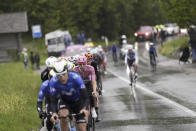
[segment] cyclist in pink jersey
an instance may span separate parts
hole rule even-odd
[[[87,65],[87,58],[84,56],[80,56],[77,61],[78,62],[78,66],[75,67],[74,70],[75,71],[78,73],[79,73],[83,80],[88,91],[88,94],[90,98],[90,103],[92,107],[93,107],[91,111],[92,111],[92,116],[95,118],[97,118],[97,114],[95,110],[95,99],[97,99],[96,86],[96,77],[94,69],[95,68],[89,65]]]

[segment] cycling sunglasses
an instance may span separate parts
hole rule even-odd
[[[87,64],[80,63],[82,64],[78,64],[79,66],[83,66]]]
[[[64,75],[67,73],[63,73],[63,74],[56,75],[58,79],[66,76]]]

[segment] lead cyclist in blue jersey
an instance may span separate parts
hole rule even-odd
[[[76,114],[80,113],[84,113],[87,117],[88,111],[87,112],[88,109],[89,99],[86,88],[82,79],[79,74],[78,74],[74,72],[68,72],[68,68],[65,64],[64,61],[56,61],[54,64],[54,69],[53,69],[56,75],[51,79],[49,83],[50,87],[52,87],[53,95],[51,98],[51,108],[52,114],[51,121],[55,122],[57,120],[53,119],[56,117],[58,118],[57,112],[56,110],[57,104],[55,100],[56,96],[60,94],[60,99],[58,103],[58,107],[59,111],[58,113],[60,117],[68,115],[70,112]],[[86,131],[86,121],[85,116],[76,116],[77,128],[81,131]],[[61,130],[64,131],[68,131],[68,122],[66,118],[62,118],[64,119],[60,119]]]

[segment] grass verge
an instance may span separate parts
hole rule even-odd
[[[0,130],[3,131],[24,131],[37,130],[37,128],[40,124],[40,120],[39,120],[37,111],[36,110],[36,104],[39,88],[41,84],[40,76],[35,74],[33,70],[29,69],[25,71],[23,63],[19,62],[10,62],[12,63],[0,64],[0,71],[1,69],[0,78],[0,93],[1,91],[0,100],[0,124],[1,122]]]
[[[160,45],[159,49],[158,49],[161,54],[168,57],[174,57],[174,53],[177,51],[181,51],[185,46],[189,46],[189,42],[188,44],[189,38],[187,37],[179,37],[181,38],[177,38],[171,41],[167,42],[164,43],[162,47]]]

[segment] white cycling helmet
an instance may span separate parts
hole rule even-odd
[[[152,46],[153,44],[151,41],[149,45]]]
[[[126,39],[127,38],[126,35],[122,35],[121,37],[122,39]]]
[[[67,73],[68,69],[67,63],[63,60],[59,60],[55,62],[53,68],[54,66],[53,70],[56,75],[61,75],[65,73]]]
[[[50,56],[50,57],[46,59],[45,63],[47,67],[52,68],[55,61],[57,61],[57,58],[53,56]]]
[[[133,45],[130,44],[128,47],[128,50],[132,50],[133,49]]]
[[[74,56],[72,56],[67,59],[67,60],[72,63],[75,63],[77,60],[78,59]]]

